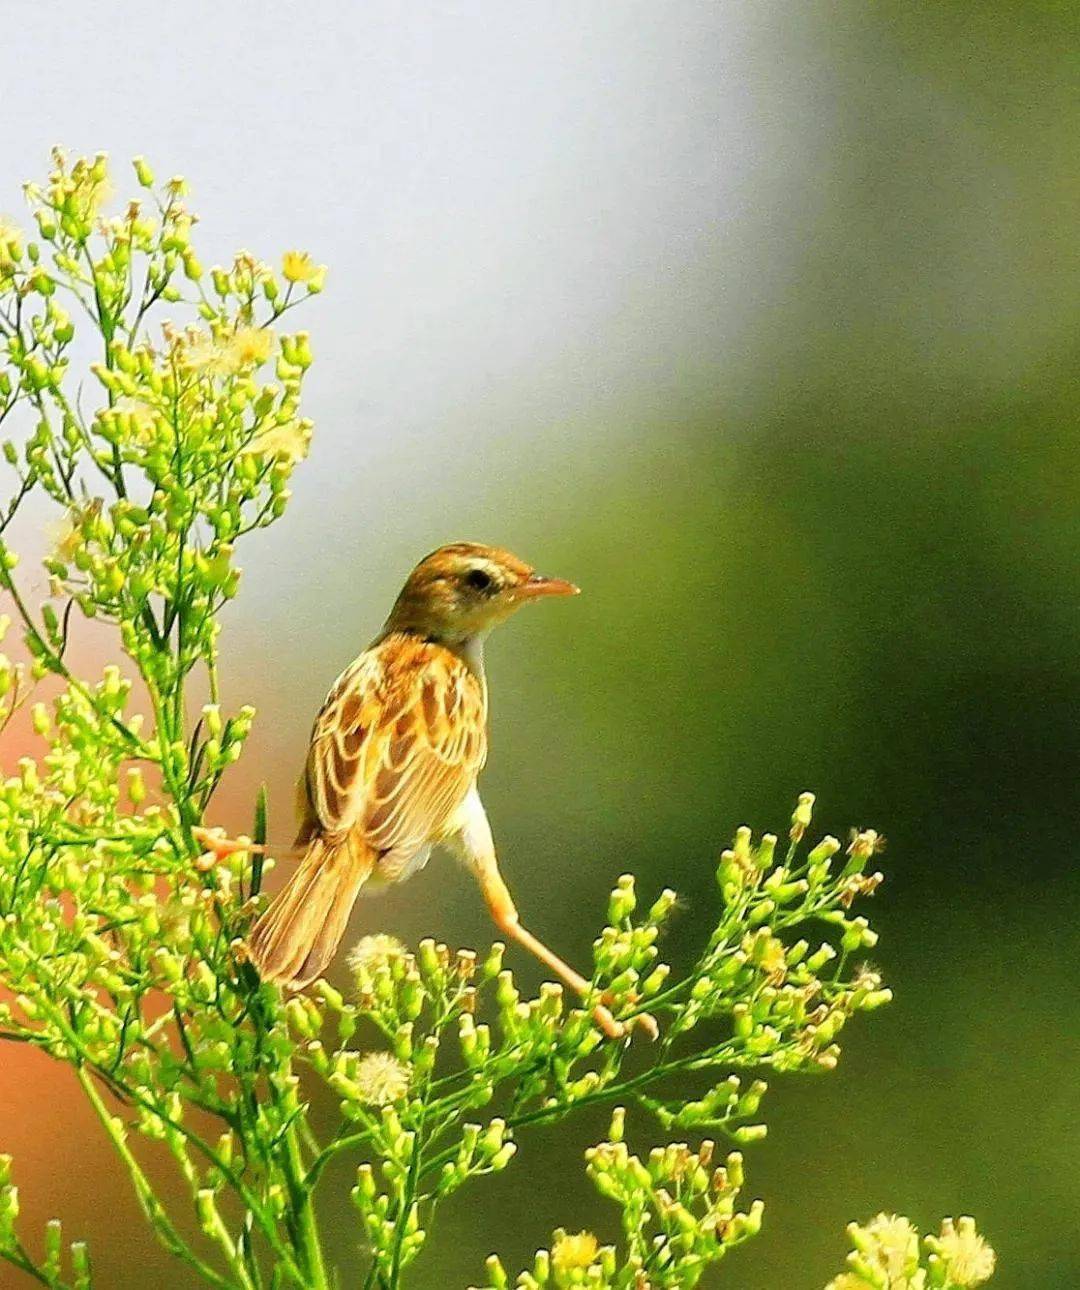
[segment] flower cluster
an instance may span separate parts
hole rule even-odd
[[[838,864],[839,843],[827,838],[802,855],[797,839],[777,858],[775,838],[740,829],[716,866],[721,891],[737,871],[737,891],[724,894],[716,928],[688,973],[676,976],[658,957],[661,932],[677,901],[668,890],[640,910],[634,880],[625,874],[610,894],[608,923],[595,942],[591,992],[583,999],[567,1000],[561,985],[545,984],[535,998],[523,998],[497,944],[482,958],[426,939],[413,953],[385,933],[364,937],[348,955],[354,988],[350,998],[321,982],[312,998],[292,1000],[285,1008],[297,1053],[339,1096],[340,1127],[311,1164],[315,1181],[334,1158],[351,1151],[365,1154],[353,1192],[372,1251],[376,1278],[392,1283],[421,1251],[433,1208],[471,1181],[510,1166],[518,1139],[529,1127],[562,1119],[579,1106],[630,1099],[668,1130],[706,1129],[743,1148],[766,1133],[759,1116],[768,1085],[756,1073],[830,1069],[838,1059],[838,1030],[853,1014],[878,1008],[890,998],[875,972],[851,961],[852,953],[874,939],[865,919],[849,914],[851,884],[862,881],[869,852],[856,840]],[[610,1140],[589,1152],[587,1170],[599,1190],[624,1208],[625,1248],[596,1245],[581,1268],[571,1266],[590,1245],[586,1237],[560,1237],[520,1284],[638,1284],[647,1267],[652,1285],[691,1285],[713,1261],[759,1230],[760,1204],[739,1215],[733,1206],[741,1180],[741,1155],[715,1169],[709,1139],[695,1153],[679,1142],[652,1152],[644,1163],[624,1145],[622,1111],[613,1120]],[[592,1009],[600,998],[624,1022],[649,1011],[658,1029],[657,1042],[642,1049],[633,1076],[623,1073],[630,1041],[609,1041],[595,1023]],[[800,930],[815,923],[834,934],[812,950]],[[696,1034],[705,1017],[715,1022],[705,1043]],[[685,1092],[689,1073],[704,1084],[696,1096]],[[494,1285],[506,1274],[495,1259],[488,1266]],[[611,1266],[631,1279],[612,1282]]]
[[[847,1259],[848,1269],[830,1282],[825,1290],[970,1290],[987,1282],[994,1272],[996,1259],[994,1251],[976,1229],[971,1217],[944,1218],[939,1234],[926,1236],[920,1244],[917,1230],[907,1218],[881,1213],[864,1225],[852,1223],[847,1230],[853,1248]]]
[[[145,161],[134,163],[142,195],[108,216],[113,189],[105,156],[70,162],[58,151],[46,184],[26,186],[38,237],[0,227],[0,418],[3,456],[15,482],[0,513],[0,583],[22,625],[26,662],[0,658],[0,722],[7,722],[44,677],[54,678],[29,711],[43,754],[21,760],[0,786],[0,1033],[72,1064],[162,1242],[210,1283],[247,1284],[253,1257],[218,1214],[219,1192],[248,1194],[249,1247],[261,1237],[300,1283],[310,1271],[282,1237],[305,1198],[280,1177],[249,1193],[232,1163],[234,1152],[294,1150],[298,1101],[284,1013],[266,998],[231,946],[252,913],[256,874],[246,855],[204,870],[193,830],[225,770],[239,757],[255,713],[247,707],[225,716],[217,700],[218,613],[238,588],[235,543],[280,516],[288,499],[288,479],[311,434],[298,406],[311,355],[307,335],[279,327],[285,313],[321,288],[324,271],[291,252],[280,275],[247,253],[206,276],[197,257],[184,180],[157,186]],[[200,1228],[223,1272],[157,1203],[128,1140],[131,1134],[166,1142],[191,1190]],[[46,603],[34,608],[25,598],[9,536],[23,499],[35,493],[55,506]],[[75,675],[68,663],[70,637],[83,617],[111,623],[138,677],[138,687],[111,664],[97,681]],[[78,316],[86,316],[100,356],[86,374],[69,370]],[[199,670],[212,700],[192,722],[184,688]],[[196,1107],[221,1118],[222,1138],[210,1142],[190,1126]],[[0,1252],[25,1269],[29,1259],[9,1226],[0,1229]],[[122,1120],[109,1104],[115,1092],[130,1110]],[[79,1285],[82,1255],[73,1249],[71,1277]],[[64,1284],[53,1267],[48,1284]]]
[[[613,1244],[601,1246],[594,1234],[583,1232],[571,1235],[561,1228],[555,1232],[549,1249],[539,1249],[531,1269],[522,1273],[514,1283],[525,1290],[553,1287],[592,1286],[621,1290],[649,1285],[693,1288],[711,1264],[760,1230],[763,1207],[757,1200],[744,1213],[735,1209],[743,1181],[743,1157],[734,1151],[721,1163],[714,1160],[715,1143],[705,1139],[695,1152],[682,1142],[651,1150],[646,1161],[631,1153],[624,1142],[625,1118],[624,1108],[615,1108],[607,1141],[587,1150],[587,1173],[602,1196],[615,1202],[622,1212],[623,1250]],[[502,1290],[510,1284],[501,1260],[493,1255],[487,1262],[488,1288]]]
[[[0,655],[0,724],[26,717],[42,751],[8,769],[0,785],[0,1039],[24,1043],[71,1067],[158,1240],[200,1283],[226,1290],[289,1286],[325,1290],[338,1279],[325,1265],[316,1209],[338,1162],[349,1163],[369,1285],[394,1290],[422,1251],[436,1209],[514,1163],[521,1135],[595,1104],[630,1105],[669,1133],[708,1138],[694,1151],[680,1139],[640,1156],[623,1143],[623,1112],[587,1158],[588,1176],[622,1210],[622,1243],[560,1232],[521,1284],[683,1287],[759,1228],[760,1205],[737,1211],[742,1156],[713,1164],[714,1138],[744,1149],[764,1135],[765,1076],[832,1069],[847,1021],[889,1001],[878,974],[857,961],[876,935],[853,907],[882,881],[868,866],[881,839],[858,831],[844,855],[833,837],[804,848],[814,798],[800,797],[782,856],[775,836],[740,829],[715,866],[720,900],[713,931],[684,973],[660,961],[661,938],[676,901],[671,890],[640,906],[632,877],[617,881],[584,999],[550,983],[523,997],[498,943],[480,955],[425,939],[412,951],[387,935],[366,936],[349,955],[350,991],[319,980],[306,995],[287,996],[255,975],[243,939],[265,901],[266,797],[257,801],[252,846],[206,853],[199,836],[205,811],[252,729],[253,709],[223,712],[216,685],[220,610],[239,590],[238,544],[281,516],[312,430],[299,405],[311,354],[307,334],[282,327],[283,315],[322,288],[325,272],[305,252],[288,251],[278,272],[246,252],[206,272],[196,252],[183,179],[157,185],[145,160],[134,162],[141,195],[109,216],[113,188],[104,156],[70,161],[58,153],[46,184],[27,186],[37,237],[0,222],[0,423],[12,494],[0,510],[0,583],[22,628],[25,659]],[[89,1287],[87,1250],[48,1225],[41,1256],[22,1237],[10,1162],[0,1157],[0,1258],[55,1290]],[[9,534],[28,494],[54,505],[46,602],[29,604]],[[987,1258],[963,1219],[927,1244],[926,1286],[975,1285]],[[110,626],[133,671],[78,676],[69,661],[69,642],[85,617]],[[177,1214],[163,1201],[142,1164],[146,1143],[164,1147],[190,1203]],[[86,317],[99,361],[72,373],[76,318]],[[877,1275],[871,1253],[860,1245],[848,1276]],[[597,1026],[599,1008],[626,1024],[616,1039]],[[655,1037],[626,1066],[633,1034]],[[194,680],[210,701],[191,710]],[[493,1259],[492,1285],[507,1276]]]

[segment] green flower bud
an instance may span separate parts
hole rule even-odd
[[[813,866],[829,859],[839,851],[841,844],[835,837],[827,835],[810,851],[807,857],[807,862]]]
[[[609,902],[608,913],[609,922],[615,926],[620,925],[632,915],[636,907],[636,895],[633,875],[625,874],[619,878],[616,886],[612,892]]]
[[[490,1161],[490,1167],[494,1172],[498,1172],[505,1168],[517,1151],[517,1147],[515,1143],[511,1142],[506,1142],[492,1157]]]
[[[763,871],[770,869],[774,862],[777,839],[774,834],[766,833],[762,837],[755,856],[755,867]]]
[[[61,1269],[62,1249],[62,1226],[59,1220],[53,1219],[46,1222],[45,1231],[44,1250],[45,1254],[44,1267],[47,1274],[53,1277],[58,1277]]]
[[[619,1106],[614,1108],[608,1132],[608,1140],[612,1143],[622,1142],[624,1137],[626,1112],[624,1107]]]
[[[316,1032],[312,1025],[306,1009],[301,998],[293,997],[287,1002],[285,1011],[291,1026],[297,1034],[303,1038],[310,1039],[315,1037]]]
[[[508,1290],[509,1284],[509,1279],[505,1269],[497,1256],[493,1254],[486,1261],[485,1266],[487,1273],[489,1290]]]
[[[105,567],[102,583],[102,589],[106,595],[112,598],[119,596],[125,585],[125,578],[123,572],[115,562],[110,561]]]
[[[315,995],[321,999],[333,1012],[340,1013],[346,1006],[343,994],[322,978],[315,982],[312,988]]]
[[[806,960],[806,967],[811,973],[816,974],[822,970],[828,962],[836,957],[836,951],[831,944],[824,942],[817,951]]]
[[[665,888],[651,907],[648,914],[648,922],[656,924],[664,922],[677,904],[677,894],[671,888]]]
[[[800,841],[812,819],[812,813],[815,800],[815,794],[809,792],[805,792],[799,795],[798,803],[791,818],[791,824],[790,837],[792,841]]]
[[[519,1001],[520,995],[514,985],[513,977],[510,971],[504,970],[499,975],[496,990],[496,1001],[501,1011],[505,1013],[513,1010]]]
[[[808,943],[805,939],[800,939],[787,949],[786,954],[786,960],[789,968],[793,968],[799,964],[805,956],[809,948]]]

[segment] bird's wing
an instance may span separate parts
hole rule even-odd
[[[486,756],[485,699],[482,684],[456,656],[439,646],[393,634],[361,657],[338,679],[316,721],[306,769],[306,787],[312,815],[322,833],[338,836],[356,829],[374,851],[413,850],[440,836],[472,786]]]

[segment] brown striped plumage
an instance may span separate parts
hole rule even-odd
[[[476,876],[496,924],[581,994],[590,993],[590,984],[523,927],[498,866],[490,828],[475,783],[486,757],[487,694],[483,668],[483,642],[489,631],[527,601],[548,596],[577,594],[573,584],[540,576],[510,552],[470,543],[453,543],[427,556],[410,575],[379,638],[336,680],[314,724],[305,771],[299,787],[301,863],[253,928],[249,940],[250,955],[262,978],[299,990],[320,975],[334,957],[360,889],[403,881],[425,863],[433,846],[442,842],[456,851]],[[594,1003],[594,1016],[610,1036],[621,1036],[626,1030],[603,1003]],[[224,851],[244,845],[203,833],[210,847]],[[655,1035],[655,1023],[644,1013],[635,1021]]]
[[[384,854],[413,850],[438,837],[478,774],[486,756],[486,703],[483,684],[455,654],[442,645],[394,631],[361,656],[337,680],[315,722],[304,779],[308,807],[301,829],[336,836],[355,831],[373,851]]]
[[[435,843],[456,841],[465,824],[463,810],[486,756],[486,688],[483,675],[481,641],[488,631],[526,600],[547,594],[571,594],[571,584],[542,578],[511,553],[470,543],[456,543],[436,551],[417,566],[403,588],[382,634],[335,682],[315,722],[299,796],[301,820],[298,844],[308,849],[292,878],[252,930],[249,951],[263,978],[300,988],[321,974],[336,951],[359,889],[401,881],[423,865]]]
[[[263,976],[301,987],[322,972],[336,949],[361,886],[380,886],[405,879],[425,862],[432,845],[445,839],[486,757],[486,704],[483,684],[449,648],[395,631],[379,641],[339,676],[316,720],[300,791],[301,821],[298,843],[310,848],[293,880],[252,931],[250,948]]]

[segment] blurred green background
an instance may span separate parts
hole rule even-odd
[[[0,48],[0,113],[6,124],[0,206],[17,211],[19,181],[43,172],[50,143],[149,159],[192,178],[209,263],[243,244],[264,255],[301,244],[332,265],[329,290],[307,316],[319,360],[311,381],[318,434],[286,521],[248,547],[244,593],[227,620],[225,699],[259,705],[257,736],[218,807],[224,825],[244,826],[258,780],[271,782],[273,832],[283,832],[311,717],[331,679],[376,630],[405,572],[426,549],[459,536],[497,542],[585,588],[581,599],[523,615],[490,644],[494,747],[483,790],[519,906],[561,952],[585,962],[613,878],[632,869],[646,891],[671,883],[686,903],[665,950],[677,960],[710,923],[713,859],[738,824],[783,829],[797,791],[816,790],[820,832],[871,824],[888,835],[887,882],[873,909],[895,1005],[845,1034],[845,1060],[832,1078],[774,1083],[768,1142],[748,1153],[749,1192],[767,1200],[766,1234],[723,1266],[711,1284],[749,1290],[815,1290],[841,1267],[844,1223],[889,1208],[929,1228],[944,1214],[972,1211],[999,1252],[999,1290],[1080,1285],[1080,1004],[1076,999],[1080,637],[1078,389],[1080,38],[1072,5],[685,3],[252,6],[25,8]],[[67,1076],[26,1053],[0,1053],[0,1146],[15,1153],[28,1221],[62,1214],[70,1235],[89,1236],[103,1287],[186,1285],[149,1238]],[[524,1141],[516,1167],[448,1208],[414,1283],[432,1289],[468,1285],[493,1247],[520,1267],[554,1224],[615,1229],[583,1178],[581,1151],[605,1126],[596,1121]],[[467,876],[442,859],[403,889],[359,908],[355,928],[481,944],[491,933]],[[349,1270],[359,1266],[359,1228],[345,1202],[327,1212],[336,1252]]]

